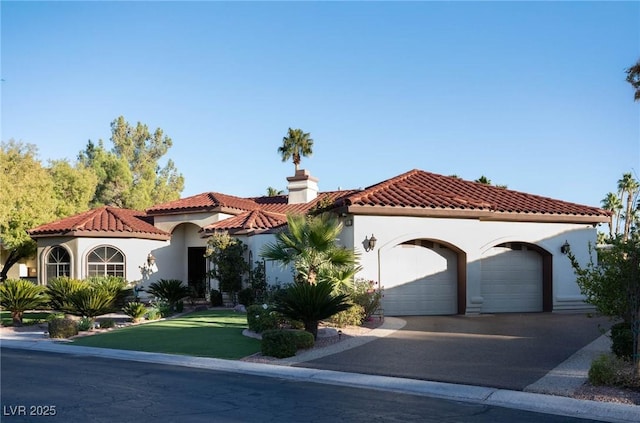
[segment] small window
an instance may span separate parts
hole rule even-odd
[[[90,252],[87,259],[88,267],[87,277],[100,276],[108,276],[125,277],[125,269],[124,256],[120,251],[115,248],[107,246],[102,246],[96,248]]]
[[[46,281],[59,277],[70,277],[71,262],[69,253],[66,249],[60,246],[55,246],[48,252],[46,259]]]

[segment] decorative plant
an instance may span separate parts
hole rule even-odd
[[[132,322],[136,323],[142,320],[148,311],[147,307],[143,304],[138,302],[128,302],[123,308],[123,313],[132,318]]]
[[[157,298],[167,303],[171,311],[174,311],[177,303],[190,296],[190,290],[188,286],[183,285],[181,280],[173,279],[161,279],[156,282],[150,284],[146,291]]]
[[[37,309],[46,305],[48,301],[46,296],[44,287],[25,280],[21,280],[9,279],[0,285],[0,305],[5,309],[10,311],[14,326],[21,326],[24,313],[26,310]]]
[[[66,277],[53,278],[48,283],[46,289],[50,301],[50,305],[52,309],[68,314],[76,314],[73,305],[70,301],[70,296],[74,293],[88,286],[88,284],[84,281],[73,279]]]

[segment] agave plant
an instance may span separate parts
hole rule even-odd
[[[332,295],[333,285],[327,281],[320,281],[316,284],[300,283],[296,283],[285,289],[283,294],[278,299],[275,305],[274,309],[286,317],[303,322],[306,331],[311,333],[317,339],[318,325],[320,320],[326,319],[337,313],[349,309],[351,305],[348,301],[348,297],[344,294]]]
[[[25,280],[9,279],[0,285],[0,305],[11,312],[14,327],[15,326],[21,326],[24,313],[26,310],[37,309],[46,305],[48,300],[43,286],[37,285]]]
[[[175,310],[175,304],[189,296],[191,292],[188,286],[182,285],[182,281],[174,279],[161,279],[156,282],[150,284],[146,291],[157,298],[168,303],[172,311]]]

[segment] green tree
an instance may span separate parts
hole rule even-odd
[[[276,196],[281,195],[284,193],[282,190],[279,190],[276,188],[269,186],[267,189],[267,196],[272,197]]]
[[[301,158],[301,156],[307,157],[312,155],[313,140],[310,136],[310,133],[305,133],[300,129],[295,129],[289,128],[287,136],[283,137],[283,142],[282,146],[278,148],[278,152],[281,154],[283,163],[292,157],[296,172],[298,171]]]
[[[640,378],[640,362],[638,354],[638,337],[640,333],[640,239],[637,235],[626,241],[618,237],[612,240],[610,245],[606,248],[597,250],[597,263],[593,259],[592,253],[589,261],[585,266],[580,264],[573,253],[569,250],[568,257],[577,276],[577,282],[587,302],[595,306],[599,313],[617,319],[622,319],[624,323],[630,327],[634,335],[633,356],[637,377]],[[591,245],[589,251],[593,252]]]
[[[324,213],[316,216],[292,215],[287,215],[288,229],[276,234],[276,243],[268,243],[261,249],[261,254],[265,259],[278,261],[285,266],[293,265],[297,279],[310,284],[315,284],[319,278],[323,278],[335,271],[356,266],[356,256],[352,250],[341,247],[335,243],[342,230],[342,225],[332,213]]]
[[[630,83],[635,90],[634,95],[634,101],[640,101],[640,59],[635,64],[626,70],[627,78],[626,76],[626,81]]]
[[[482,176],[474,181],[475,182],[483,184],[490,185],[492,184],[492,181],[487,177],[483,175]]]
[[[631,226],[633,219],[633,206],[637,196],[640,185],[637,180],[633,177],[631,173],[624,173],[621,179],[618,180],[618,190],[620,202],[624,204],[626,195],[625,224],[623,234],[623,239],[628,239],[630,234]]]
[[[74,215],[87,210],[91,200],[95,193],[97,184],[97,176],[92,170],[85,167],[79,163],[73,166],[67,160],[54,160],[49,163],[49,172],[52,179],[55,182],[53,186],[53,193],[57,203],[56,215],[61,217]]]
[[[37,149],[35,145],[10,140],[0,144],[0,197],[0,236],[2,247],[7,253],[0,275],[0,281],[5,280],[11,267],[24,258],[34,256],[36,249],[36,244],[28,235],[27,230],[44,223],[52,221],[56,218],[57,201],[52,194],[54,190],[54,183],[47,170],[41,164],[37,157]]]
[[[619,197],[613,192],[609,192],[605,198],[601,202],[603,209],[607,210],[611,212],[609,224],[609,235],[610,239],[614,239],[616,234],[618,233],[618,229],[620,221],[621,212],[623,207],[623,205]]]
[[[106,151],[102,139],[97,145],[89,141],[85,150],[79,154],[79,161],[86,166],[93,168],[98,177],[98,186],[92,205],[111,205],[140,210],[147,208],[155,204],[178,199],[184,187],[184,178],[175,168],[173,161],[169,159],[163,167],[158,164],[172,145],[172,140],[158,127],[152,134],[146,125],[139,122],[134,128],[121,115],[111,123],[111,139],[113,146],[112,151]]]
[[[239,240],[225,233],[215,233],[208,241],[208,247],[206,251],[205,256],[209,258],[212,264],[212,268],[210,271],[210,276],[218,280],[220,291],[229,293],[235,302],[235,296],[242,288],[243,281],[251,268],[245,259],[245,254],[247,250],[247,246]]]

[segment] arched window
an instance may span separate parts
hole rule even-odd
[[[67,250],[60,246],[54,246],[49,252],[46,257],[46,280],[48,281],[55,278],[64,276],[69,277],[71,276],[71,261],[70,256]]]
[[[100,246],[90,252],[87,259],[88,267],[88,276],[110,276],[125,277],[125,270],[124,255],[118,249],[108,246]]]

